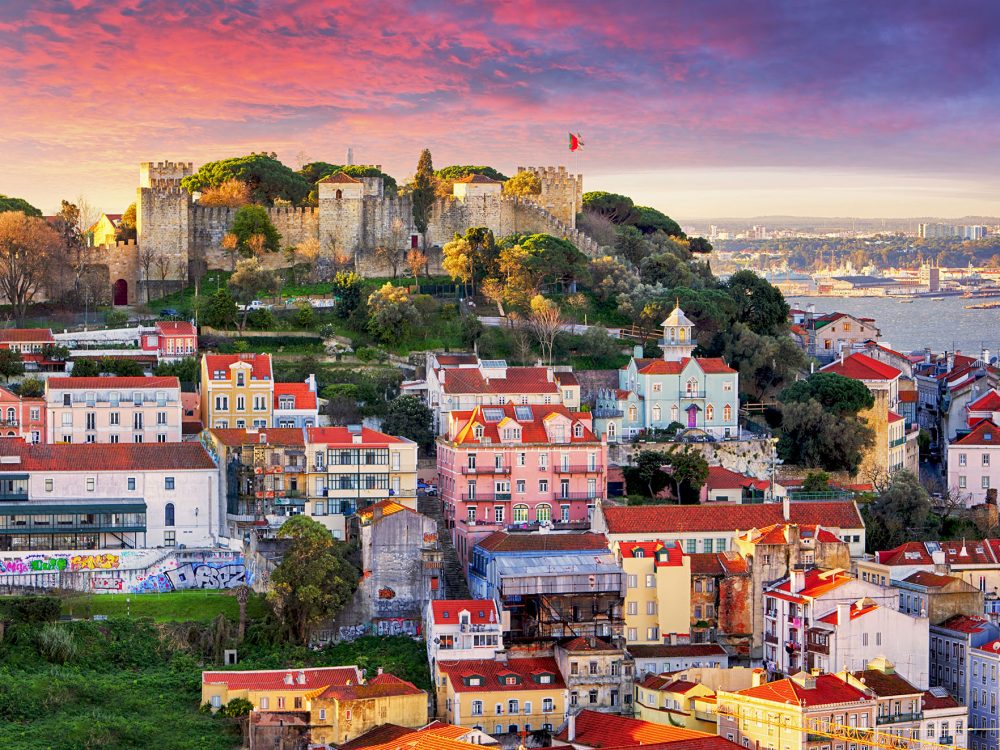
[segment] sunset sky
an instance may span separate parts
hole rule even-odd
[[[298,0],[293,2],[0,0],[0,193],[24,197],[46,212],[79,193],[107,212],[121,211],[134,197],[139,161],[171,159],[201,162],[258,150],[274,151],[292,167],[309,160],[343,161],[349,144],[358,163],[378,163],[400,180],[412,174],[421,147],[430,147],[436,164],[489,164],[511,173],[518,164],[564,164],[585,175],[585,188],[621,191],[680,218],[769,214],[884,216],[1000,214],[1000,1],[910,0],[906,2],[725,0],[594,2],[584,0],[395,2]],[[586,148],[577,155],[567,150],[567,132],[581,132]]]

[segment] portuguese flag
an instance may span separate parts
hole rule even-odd
[[[569,135],[569,150],[572,152],[576,151],[582,148],[584,144],[580,135],[571,132]]]

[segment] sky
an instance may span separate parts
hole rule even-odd
[[[293,168],[313,159],[341,163],[351,145],[356,163],[377,163],[400,180],[412,174],[421,148],[431,148],[436,166],[485,163],[511,174],[518,165],[563,165],[584,175],[584,189],[619,191],[681,219],[770,214],[826,216],[927,216],[1000,215],[1000,6],[995,0],[829,0],[598,0],[477,0],[228,2],[224,0],[0,0],[0,193],[23,197],[46,212],[80,195],[102,210],[119,213],[134,199],[140,161],[181,160],[199,163],[255,151],[272,151]],[[583,151],[568,152],[568,132],[582,134]]]

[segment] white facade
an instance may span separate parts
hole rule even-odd
[[[49,378],[46,383],[46,430],[48,443],[173,443],[182,441],[182,412],[179,383],[176,378],[110,378]]]

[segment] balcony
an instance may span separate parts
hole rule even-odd
[[[778,644],[779,641],[777,635],[773,633],[764,633],[764,642],[772,644]]]
[[[553,470],[557,473],[569,474],[582,473],[600,473],[604,470],[603,466],[596,464],[592,465],[586,464],[568,464],[555,466]]]
[[[602,493],[578,492],[567,492],[552,497],[552,502],[564,501],[583,500],[594,502],[604,497]]]
[[[0,419],[0,427],[10,427],[14,428],[18,427],[20,423],[18,419]]]
[[[896,447],[905,444],[907,438],[903,437],[904,438],[898,438],[890,441],[889,444],[890,447]]]
[[[806,733],[806,742],[809,743],[820,743],[820,742],[829,744],[831,742],[831,738],[825,735],[810,733]]]
[[[505,475],[511,473],[511,466],[505,466],[485,465],[476,467],[464,466],[461,467],[461,473],[465,475],[495,475],[500,474]]]
[[[679,398],[683,400],[685,399],[690,400],[702,400],[706,398],[706,391],[702,390],[695,390],[687,389],[679,394]]]
[[[462,502],[509,502],[511,499],[511,493],[478,493],[470,494],[464,493],[459,496]]]
[[[917,712],[913,713],[901,713],[882,715],[876,715],[876,724],[879,725],[903,723],[921,721],[923,718],[923,712]],[[950,743],[941,743],[944,744],[952,744]]]
[[[823,644],[810,640],[807,643],[807,649],[809,652],[821,654],[829,656],[829,644]]]
[[[769,618],[777,618],[778,614],[778,612],[775,608],[770,610],[765,610],[765,616]]]

